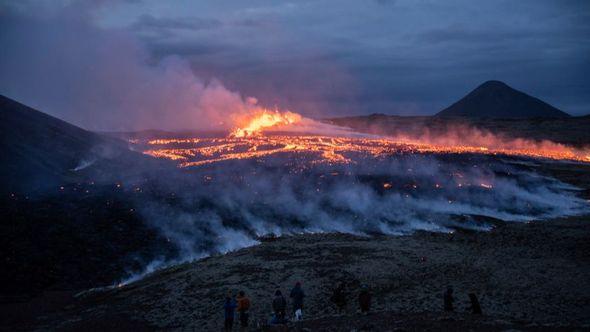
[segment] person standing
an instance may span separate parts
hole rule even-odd
[[[233,327],[234,318],[235,312],[237,305],[235,301],[232,297],[231,292],[228,292],[228,293],[225,299],[223,309],[224,307],[224,327],[225,331],[231,331]]]
[[[330,299],[336,306],[338,310],[338,313],[346,313],[347,301],[345,290],[345,284],[346,283],[342,282],[338,285],[338,287],[333,290],[333,293]]]
[[[359,305],[361,312],[365,314],[369,312],[370,309],[372,296],[369,290],[367,285],[362,285],[361,290],[359,294]]]
[[[303,303],[305,295],[300,282],[296,282],[295,287],[291,290],[290,295],[291,300],[292,298],[293,310],[294,314],[297,320],[300,320],[302,316],[303,307]]]
[[[285,320],[286,305],[286,301],[280,290],[276,290],[274,299],[273,300],[272,305],[273,309],[276,319],[280,322],[284,322]]]
[[[244,291],[240,291],[237,298],[237,309],[239,317],[241,329],[244,330],[248,327],[249,314],[248,311],[250,307],[250,299],[246,296]]]
[[[472,312],[472,314],[479,315],[483,314],[482,313],[481,307],[478,300],[477,295],[476,297],[475,293],[470,293],[468,295],[470,299],[471,305],[469,308]]]
[[[446,291],[444,295],[443,294],[444,302],[444,311],[448,312],[452,312],[454,311],[453,304],[454,300],[453,295],[453,288],[450,286],[448,286]]]

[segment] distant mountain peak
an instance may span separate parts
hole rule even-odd
[[[517,90],[500,81],[495,80],[491,80],[483,83],[457,102],[435,115],[440,116],[484,117],[497,118],[526,118],[539,117],[558,118],[569,117],[570,115],[544,102],[539,99]]]
[[[510,88],[507,84],[501,81],[495,80],[488,80],[477,87],[480,88]]]

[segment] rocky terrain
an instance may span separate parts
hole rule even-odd
[[[590,226],[587,216],[526,224],[499,225],[489,233],[457,232],[450,234],[420,232],[412,236],[394,237],[359,237],[341,234],[302,235],[277,239],[266,239],[260,245],[182,265],[158,272],[140,281],[111,290],[84,293],[65,301],[57,312],[38,314],[36,319],[12,322],[12,327],[75,330],[91,326],[102,326],[109,329],[125,326],[142,327],[146,329],[219,330],[222,325],[222,299],[225,292],[243,290],[253,299],[252,319],[263,321],[271,315],[270,302],[275,289],[289,290],[296,281],[301,281],[307,294],[304,326],[314,330],[329,328],[348,331],[365,327],[375,331],[392,330],[397,327],[422,329],[436,327],[442,322],[450,327],[502,329],[512,327],[523,329],[543,327],[590,327],[590,280]],[[368,284],[374,296],[374,318],[367,319],[357,313],[356,297],[361,284]],[[346,283],[349,304],[347,314],[339,317],[329,299],[333,288],[340,282]],[[442,293],[448,284],[455,288],[457,315],[442,315]],[[478,294],[485,318],[473,318],[467,311],[469,291]]]

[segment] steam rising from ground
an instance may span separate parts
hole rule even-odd
[[[271,234],[281,235],[305,232],[341,232],[364,235],[377,234],[401,235],[420,230],[449,232],[458,227],[477,230],[489,230],[496,221],[528,221],[583,213],[588,211],[588,202],[575,196],[576,189],[552,178],[539,175],[529,166],[503,162],[494,157],[479,155],[453,155],[403,154],[382,158],[365,158],[358,156],[357,163],[339,164],[310,164],[311,157],[301,154],[286,154],[264,158],[229,161],[172,173],[167,177],[150,184],[151,199],[138,201],[138,210],[150,224],[158,229],[181,250],[179,261],[198,258],[216,252],[226,252],[257,243],[258,237]]]
[[[590,162],[590,147],[587,146],[575,148],[567,145],[546,140],[536,140],[508,136],[503,134],[496,134],[486,130],[467,125],[461,125],[457,124],[444,128],[444,130],[432,131],[426,126],[415,128],[415,131],[410,133],[393,133],[390,138],[395,141],[422,144],[430,144],[439,146],[456,147],[480,147],[489,150],[494,150],[500,152],[519,151],[534,156],[555,159],[566,159]]]

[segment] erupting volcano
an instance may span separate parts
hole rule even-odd
[[[570,161],[590,162],[590,151],[584,148],[580,149],[548,141],[537,142],[525,139],[512,139],[502,138],[490,133],[482,133],[465,128],[457,128],[451,133],[428,138],[397,136],[379,136],[357,133],[350,130],[307,119],[296,113],[263,110],[241,117],[239,122],[245,125],[233,129],[227,137],[207,138],[199,137],[177,138],[151,138],[143,142],[132,139],[132,143],[146,146],[143,153],[158,158],[165,158],[178,161],[180,167],[189,167],[230,160],[260,158],[276,154],[290,153],[309,154],[313,156],[313,162],[342,163],[354,162],[354,155],[370,156],[376,158],[398,154],[416,153],[427,154],[471,154],[500,155]],[[448,139],[456,135],[460,130],[465,136],[475,132],[474,137],[464,136],[461,141]]]
[[[221,331],[302,331],[433,331],[584,330],[590,326],[590,117],[588,42],[590,27],[588,2],[522,0],[503,3],[465,0],[433,1],[179,1],[175,2],[112,0],[25,1],[0,1],[0,264],[0,331]]]

